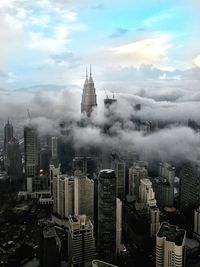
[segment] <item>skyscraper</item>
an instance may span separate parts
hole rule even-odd
[[[151,237],[155,236],[160,226],[160,211],[157,206],[157,202],[155,198],[155,194],[152,187],[152,183],[149,179],[145,178],[140,180],[139,193],[139,198],[140,202],[148,204],[149,215],[150,227],[150,235]]]
[[[82,97],[81,108],[81,113],[87,113],[85,114],[89,117],[91,114],[93,110],[97,105],[97,100],[96,91],[94,86],[94,82],[92,76],[91,65],[90,68],[90,73],[89,78],[88,80],[88,75],[86,71],[86,79],[84,85]]]
[[[86,214],[93,223],[94,217],[94,181],[85,176],[81,178],[75,178],[74,181],[74,204],[75,214],[78,215],[82,214]]]
[[[61,218],[65,218],[69,216],[70,215],[74,215],[74,180],[73,178],[62,175],[60,176],[54,176],[53,179],[53,197],[54,201],[53,208],[53,212],[58,214]]]
[[[7,171],[10,178],[10,179],[14,179],[21,178],[22,174],[22,158],[19,144],[16,138],[13,137],[8,143],[7,146]]]
[[[95,243],[93,231],[93,225],[86,215],[81,215],[79,216],[70,216],[69,219],[68,243],[68,250],[69,260],[70,266],[83,266],[87,267],[91,266],[92,262],[92,261],[95,257]]]
[[[60,257],[61,243],[59,238],[53,226],[45,226],[42,232],[40,247],[41,251],[40,252],[40,266],[43,267],[59,267],[60,265]]]
[[[134,162],[133,166],[130,168],[129,169],[129,186],[128,191],[129,195],[133,197],[134,195],[137,199],[139,196],[139,190],[140,180],[144,178],[147,178],[148,176],[147,166],[148,164],[147,162],[139,161],[138,162]]]
[[[200,205],[194,212],[194,237],[196,237],[200,242]]]
[[[98,241],[98,246],[99,258],[109,262],[113,262],[115,258],[116,254],[116,178],[114,170],[105,169],[100,172],[99,176],[98,187]]]
[[[63,218],[67,218],[71,215],[75,215],[86,214],[93,222],[94,204],[94,181],[86,177],[80,178],[75,177],[71,177],[64,175],[53,176],[53,198],[54,200],[53,211],[59,215]]]
[[[117,182],[116,186],[117,192],[117,197],[121,199],[122,201],[125,197],[125,192],[126,176],[126,165],[125,161],[121,161],[121,160],[119,161],[115,161],[115,170]]]
[[[8,120],[4,128],[4,151],[6,152],[8,142],[13,138],[13,127],[11,123],[8,121],[10,120]]]
[[[159,172],[158,170],[159,175],[158,177],[154,179],[153,187],[154,187],[155,192],[158,205],[161,208],[169,207],[173,207],[174,205],[174,184],[175,172],[175,168],[169,164],[167,163],[160,163],[159,166]]]
[[[37,129],[34,126],[30,125],[29,125],[24,127],[24,145],[25,163],[25,167],[26,177],[34,177],[36,176],[38,171],[39,157],[39,146]]]
[[[200,205],[200,167],[197,163],[187,161],[189,162],[184,163],[179,175],[180,179],[180,210],[186,212],[192,211],[193,210]]]
[[[178,229],[178,227],[173,225],[171,225],[166,222],[163,222],[157,234],[156,239],[156,267],[183,267],[184,265],[184,249],[185,245],[186,231],[182,229]]]

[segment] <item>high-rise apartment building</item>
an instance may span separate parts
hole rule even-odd
[[[38,172],[39,158],[39,147],[38,134],[37,130],[34,126],[30,125],[24,127],[24,147],[25,163],[25,167],[26,177],[34,177],[36,176]]]
[[[175,168],[170,165],[171,164],[165,163],[160,163],[159,165],[159,169],[158,173],[159,175],[158,177],[154,179],[153,187],[155,191],[156,197],[157,202],[159,207],[163,209],[163,208],[168,207],[173,207],[174,205],[174,186],[175,172]]]
[[[138,162],[134,162],[133,166],[130,168],[129,169],[129,181],[128,192],[129,196],[135,197],[138,198],[139,196],[139,190],[140,180],[144,178],[147,178],[148,176],[147,166],[148,166],[147,162],[139,161]]]
[[[98,246],[99,258],[106,261],[111,262],[115,259],[116,253],[116,178],[114,170],[109,169],[105,169],[100,172],[98,182],[98,238],[97,243],[98,241]]]
[[[77,216],[69,216],[69,221],[68,242],[68,253],[70,266],[78,266],[82,267],[83,266],[87,267],[91,266],[92,262],[95,257],[95,242],[93,230],[93,225],[89,219],[86,215],[81,215]]]
[[[183,267],[184,265],[184,259],[186,231],[182,229],[178,229],[178,227],[173,225],[171,225],[166,222],[163,222],[157,234],[156,239],[156,267]]]
[[[70,177],[64,176],[66,175],[60,175],[62,176],[53,177],[53,198],[54,202],[53,207],[53,212],[58,214],[59,215],[63,218],[65,218],[69,216],[74,214],[74,179]]]
[[[94,82],[92,77],[91,66],[90,68],[90,73],[89,78],[88,80],[88,75],[86,72],[86,79],[84,85],[82,97],[81,108],[81,113],[87,113],[85,114],[89,117],[94,109],[97,105],[97,100],[96,91],[94,86]]]
[[[64,175],[53,176],[53,198],[54,200],[53,211],[59,215],[63,218],[65,218],[71,215],[75,215],[86,214],[93,222],[94,212],[94,181],[86,177],[78,178],[73,176],[71,177]]]

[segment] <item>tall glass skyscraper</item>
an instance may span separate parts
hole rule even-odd
[[[113,262],[115,258],[116,252],[116,178],[114,170],[105,169],[100,172],[99,176],[98,187],[98,240],[97,242],[98,246],[99,258],[108,262]]]

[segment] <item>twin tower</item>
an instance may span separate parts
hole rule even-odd
[[[90,68],[89,79],[88,77],[88,73],[86,68],[86,79],[84,84],[82,96],[81,109],[81,113],[85,113],[89,118],[91,114],[95,107],[97,107],[97,100],[96,91],[94,86],[94,82],[92,77],[92,73],[91,66],[90,64]]]

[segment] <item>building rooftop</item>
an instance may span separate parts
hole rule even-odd
[[[93,260],[92,265],[92,267],[116,267],[118,266],[114,265],[98,260]]]
[[[157,236],[160,237],[166,237],[166,240],[172,242],[174,242],[177,246],[181,246],[183,243],[186,235],[186,231],[182,229],[178,229],[178,227],[173,225],[171,225],[166,222],[164,222],[161,226],[158,232]]]
[[[57,235],[54,227],[45,227],[43,230],[43,234],[44,238],[50,238],[58,236]]]
[[[101,173],[113,173],[115,171],[111,169],[104,169],[99,172]]]

